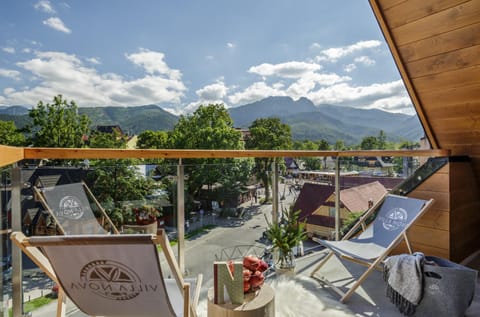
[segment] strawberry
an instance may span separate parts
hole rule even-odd
[[[243,266],[248,269],[252,271],[256,271],[259,265],[260,260],[257,257],[250,255],[246,256],[245,256],[243,260]]]

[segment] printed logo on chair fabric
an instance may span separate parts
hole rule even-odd
[[[81,202],[80,201],[77,197],[73,196],[65,196],[60,200],[59,205],[58,211],[56,214],[57,217],[70,219],[72,220],[76,220],[81,219],[84,213]]]
[[[389,211],[388,211],[385,217],[379,217],[382,222],[383,226],[384,229],[388,231],[396,231],[396,230],[404,228],[406,225],[408,216],[406,210],[402,208],[393,208]]]
[[[97,260],[90,262],[83,267],[80,273],[81,282],[72,282],[71,287],[72,290],[89,290],[100,296],[108,299],[121,301],[133,299],[143,292],[153,292],[157,291],[158,285],[147,284],[143,284],[136,272],[124,264],[110,260]]]

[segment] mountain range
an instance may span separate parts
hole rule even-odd
[[[424,134],[423,129],[416,115],[409,115],[387,112],[375,109],[361,109],[344,106],[328,105],[314,105],[308,98],[302,98],[295,100],[289,97],[269,97],[259,101],[238,107],[228,109],[236,128],[248,128],[253,121],[258,118],[278,117],[285,123],[290,124],[294,140],[315,140],[324,139],[332,144],[341,139],[348,145],[360,143],[364,136],[378,136],[380,129],[384,131],[388,139],[396,142],[401,140],[418,141]],[[148,105],[135,107],[105,107],[79,108],[79,113],[87,115],[92,122],[92,126],[103,125],[119,125],[123,131],[129,134],[137,134],[145,130],[172,130],[179,118],[156,105]],[[18,128],[25,126],[31,120],[28,116],[28,107],[22,106],[1,106],[0,111],[0,120],[13,120]]]

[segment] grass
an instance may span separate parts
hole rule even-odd
[[[47,296],[40,297],[24,303],[24,313],[27,313],[35,310],[51,302],[56,300],[56,299],[47,295]],[[9,317],[13,316],[13,313],[11,307],[9,310]]]

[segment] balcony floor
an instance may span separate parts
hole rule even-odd
[[[327,287],[323,286],[315,280],[309,277],[311,272],[318,261],[325,255],[325,251],[319,251],[297,259],[297,265],[294,277],[278,277],[272,278],[268,282],[274,286],[275,292],[276,317],[323,316],[341,317],[356,316],[399,317],[403,316],[385,295],[385,285],[380,271],[374,271],[370,275],[345,304],[339,303],[337,294]],[[363,272],[364,267],[348,261],[341,261],[333,256],[322,269],[321,272],[332,281],[336,281],[336,285],[344,288],[350,285],[352,276],[358,276]],[[465,316],[469,317],[480,316],[480,283],[477,279],[476,295]],[[206,317],[207,305],[206,296],[207,288],[212,286],[212,281],[204,281],[204,287],[198,309],[199,317]],[[39,317],[52,316],[56,305],[52,303],[34,312],[34,316]],[[70,302],[67,306],[67,316],[82,317],[87,315],[79,312]],[[476,266],[479,262],[477,258],[472,261]]]

